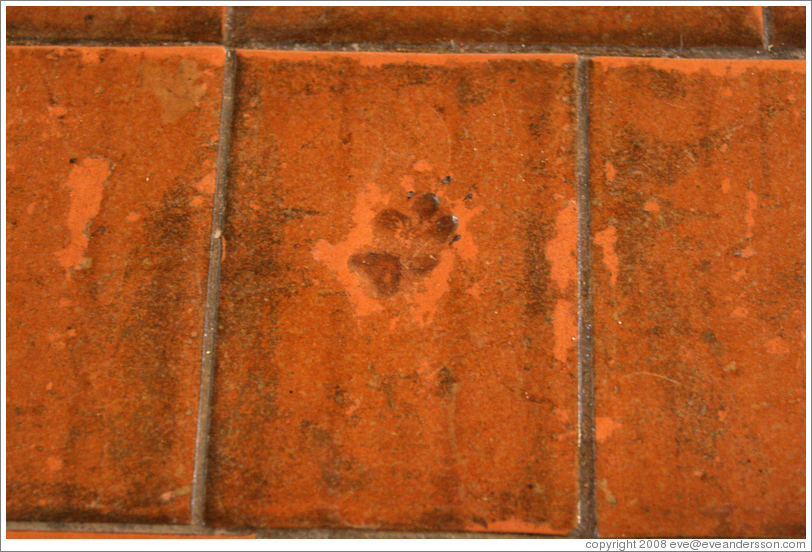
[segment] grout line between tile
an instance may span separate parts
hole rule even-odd
[[[7,38],[6,42],[7,46],[21,46],[44,47],[50,46],[57,47],[97,47],[114,48],[137,47],[223,47],[223,43],[219,41],[150,41],[128,40],[94,40],[76,39],[54,40],[45,40],[32,37],[23,37],[21,38]]]
[[[236,73],[236,51],[231,47],[229,38],[233,9],[228,6],[226,14],[225,36],[226,52],[217,162],[217,169],[211,229],[210,252],[203,339],[200,391],[198,406],[198,420],[195,447],[193,486],[191,496],[191,522],[194,527],[201,527],[205,525],[205,509],[208,463],[208,455],[211,419],[211,404],[213,389],[215,354],[222,254],[223,250],[223,232],[230,146]]]
[[[6,39],[7,46],[100,47],[152,47],[223,46],[249,50],[305,51],[322,52],[369,52],[463,54],[490,53],[505,54],[570,54],[588,56],[705,59],[806,60],[806,50],[801,48],[788,48],[776,49],[771,47],[773,29],[771,8],[765,6],[763,13],[762,47],[701,47],[681,48],[633,46],[591,45],[566,45],[548,44],[524,45],[497,43],[468,44],[463,47],[450,43],[433,44],[360,42],[356,43],[307,43],[250,41],[239,44],[226,43],[226,38],[221,42],[166,42],[74,40],[51,41],[32,38]]]
[[[226,536],[241,536],[253,534],[251,530],[210,529],[204,527],[188,525],[154,524],[110,523],[55,522],[8,521],[6,525],[7,531],[54,532],[89,533],[127,533],[150,534],[185,535]]]
[[[541,540],[552,539],[560,539],[560,536],[550,535],[511,533],[481,532],[430,532],[408,531],[395,531],[368,529],[336,528],[318,528],[314,529],[273,529],[256,531],[256,539],[537,539]]]
[[[772,8],[769,6],[762,6],[762,14],[763,48],[768,51],[772,51],[773,35],[773,25]]]
[[[429,44],[405,43],[378,43],[374,42],[352,43],[304,43],[247,41],[237,45],[237,49],[257,50],[332,52],[351,52],[356,53],[369,52],[457,54],[495,53],[500,54],[571,54],[595,57],[599,56],[616,57],[642,57],[702,59],[749,59],[758,60],[805,59],[806,53],[805,49],[792,48],[777,50],[769,50],[759,47],[690,47],[692,48],[595,45],[568,45],[548,44],[524,45],[497,43],[467,44],[463,47],[451,43]]]
[[[591,62],[588,57],[579,56],[577,63],[576,88],[577,92],[577,195],[578,219],[578,370],[578,467],[579,529],[581,538],[597,538],[597,517],[595,467],[593,335],[593,304],[591,282],[590,188],[589,183],[589,72]]]

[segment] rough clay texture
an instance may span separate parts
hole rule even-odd
[[[461,46],[480,43],[539,45],[546,44],[683,47],[712,46],[762,46],[762,16],[760,7],[718,7],[705,6],[683,7],[553,7],[441,7],[437,6],[387,7],[236,7],[236,41],[243,43],[257,41],[348,44],[361,42],[406,43],[433,45],[453,42]]]
[[[240,56],[227,216],[206,522],[216,526],[285,527],[369,527],[387,529],[494,531],[562,534],[574,527],[576,508],[576,220],[574,170],[574,58],[570,56],[461,56],[374,54],[352,55],[244,52]]]
[[[773,43],[779,47],[806,48],[806,6],[772,6],[773,26]]]
[[[188,535],[172,534],[150,533],[128,533],[80,532],[42,531],[6,531],[6,539],[252,539],[257,537],[253,534],[236,536],[230,535]]]
[[[599,533],[603,536],[803,537],[805,532],[805,268],[803,251],[805,242],[805,63],[790,61],[635,60],[598,58],[592,61],[590,123],[595,316],[596,425]]]
[[[7,514],[9,520],[188,522],[199,379],[202,321],[224,55],[220,48],[41,48],[9,47],[7,51],[7,348]]]
[[[155,42],[178,42],[185,41],[214,42],[221,41],[225,8],[196,6],[192,7],[80,6],[9,6],[6,12],[7,38],[14,40],[99,40],[115,42],[132,41]]]

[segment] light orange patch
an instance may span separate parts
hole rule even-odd
[[[260,209],[260,205],[257,203],[253,201],[252,200],[249,204],[249,206],[251,209],[256,211]]]
[[[65,225],[70,233],[70,241],[67,247],[55,253],[60,265],[67,270],[81,264],[84,259],[84,253],[88,243],[88,237],[86,231],[90,223],[99,212],[103,197],[104,184],[111,173],[111,162],[104,158],[88,158],[75,165],[62,187],[68,189],[70,196],[70,206]],[[66,277],[70,278],[69,271]]]
[[[418,172],[428,172],[432,170],[432,165],[426,160],[419,160],[413,165],[413,169]]]
[[[611,161],[607,160],[605,163],[605,169],[606,179],[608,183],[612,183],[616,174],[616,171]]]
[[[730,178],[726,178],[722,181],[721,186],[721,188],[722,192],[726,194],[730,191],[731,185],[731,180]]]
[[[348,417],[352,416],[356,410],[360,407],[361,401],[360,399],[355,399],[352,403],[345,411],[345,415]]]
[[[190,200],[190,205],[194,207],[198,207],[203,205],[204,204],[204,200],[202,196],[196,196]]]
[[[467,289],[466,288],[466,293],[467,293],[478,299],[481,297],[482,293],[482,288],[479,283],[475,283]]]
[[[570,415],[568,411],[559,407],[556,407],[553,412],[553,413],[562,423],[566,423],[570,421]]]
[[[753,214],[758,205],[758,195],[749,189],[746,193],[746,198],[748,206],[745,216],[745,221],[747,226],[747,230],[745,235],[746,239],[754,236],[752,231],[755,221]]]
[[[660,207],[656,199],[651,199],[646,202],[643,208],[646,211],[656,215],[660,212]]]
[[[555,228],[555,236],[549,240],[545,247],[545,256],[550,264],[551,277],[563,294],[575,283],[577,271],[577,232],[578,228],[576,204],[572,201],[568,201],[566,205],[560,210],[556,217]]]
[[[372,242],[372,221],[376,214],[377,210],[388,202],[390,195],[384,195],[376,183],[372,182],[358,193],[352,215],[353,226],[350,232],[344,240],[334,245],[322,239],[317,242],[311,252],[314,259],[323,262],[333,272],[347,292],[351,302],[355,307],[356,316],[363,317],[383,310],[383,305],[376,299],[368,295],[362,288],[361,284],[351,271],[347,263],[348,259],[358,250]]]
[[[135,211],[131,211],[126,217],[126,221],[132,223],[139,221],[142,217],[139,213]]]
[[[623,426],[622,424],[616,423],[609,417],[595,417],[595,438],[598,443],[602,443],[608,440],[614,432],[614,431]]]
[[[63,116],[67,114],[67,109],[62,106],[57,105],[53,106],[49,106],[48,109],[49,115],[53,117],[58,117]]]
[[[615,226],[610,224],[607,228],[597,233],[594,239],[594,243],[602,248],[603,256],[603,262],[609,273],[609,280],[612,287],[616,285],[619,269],[619,260],[616,254],[615,249],[617,235]]]
[[[567,530],[558,530],[554,529],[548,524],[538,524],[524,521],[517,518],[511,518],[501,521],[487,522],[485,527],[474,522],[466,521],[466,530],[480,532],[484,531],[489,532],[508,533],[545,534],[562,535],[567,533]]]
[[[766,344],[767,351],[772,354],[781,355],[791,352],[787,343],[784,339],[780,337],[776,337],[767,341]]]
[[[54,456],[50,456],[46,459],[45,464],[49,471],[54,472],[61,470],[63,466],[63,461],[59,458]]]
[[[745,307],[737,307],[732,311],[731,316],[735,318],[746,318],[749,312],[749,309]]]
[[[741,257],[744,258],[749,258],[755,255],[756,251],[749,245],[743,249],[741,253]]]
[[[215,192],[216,175],[216,171],[212,170],[212,171],[205,176],[205,177],[195,184],[194,183],[194,187],[199,193],[204,194],[211,195]]]
[[[563,363],[567,362],[570,354],[575,348],[575,338],[577,334],[577,319],[574,302],[559,299],[556,303],[553,314],[553,322],[554,344],[553,353],[556,360]]]
[[[723,422],[725,420],[729,413],[729,411],[725,409],[722,409],[717,412],[718,419]]]

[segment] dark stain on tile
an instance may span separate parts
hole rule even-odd
[[[133,42],[197,41],[202,42],[216,42],[222,40],[222,28],[225,8],[196,6],[179,7],[93,6],[61,6],[57,7],[35,6],[12,6],[7,11],[7,35],[10,40],[44,40],[48,41],[85,39],[111,41],[120,43]]]
[[[778,526],[803,517],[803,452],[795,444],[804,419],[804,383],[799,369],[803,351],[803,310],[797,268],[803,239],[803,153],[800,147],[804,115],[803,64],[783,61],[642,60],[599,58],[593,61],[590,115],[591,174],[593,179],[592,225],[594,261],[597,476],[599,489],[599,533],[604,536],[777,537]],[[668,74],[669,88],[680,94],[663,94],[663,77]],[[655,457],[658,468],[653,473],[645,469]]]
[[[575,260],[573,58],[427,58],[385,54],[348,54],[241,52],[225,239],[228,244],[222,279],[207,518],[211,526],[359,527],[560,533],[571,529],[575,512]],[[272,410],[257,412],[253,404],[264,396],[252,383],[259,375],[276,379]],[[547,176],[532,175],[525,157],[531,151],[550,160]],[[461,105],[456,90],[461,80],[484,101]],[[537,502],[522,485],[538,485],[550,506],[536,512]],[[528,126],[544,109],[548,123],[531,135]],[[530,303],[527,282],[534,282],[535,303],[545,302],[546,315]],[[527,244],[526,221],[535,221],[532,246]],[[302,217],[278,217],[294,208]]]

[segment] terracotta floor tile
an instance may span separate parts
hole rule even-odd
[[[243,43],[252,41],[353,43],[358,42],[414,43],[432,46],[453,41],[458,45],[495,42],[505,44],[559,44],[637,46],[761,46],[762,20],[760,7],[497,7],[266,7],[237,7],[237,40]]]
[[[7,539],[254,539],[256,535],[233,536],[188,535],[149,533],[105,533],[83,532],[61,532],[39,531],[8,531],[6,535]]]
[[[591,77],[590,146],[593,205],[597,467],[600,535],[607,537],[641,535],[803,537],[805,530],[805,147],[805,65],[803,61],[644,60],[595,58]]]
[[[9,6],[7,10],[7,38],[17,40],[75,40],[82,39],[121,42],[133,41],[146,42],[181,41],[216,42],[222,40],[222,30],[225,8],[213,6],[177,7],[95,6]]]
[[[242,52],[240,60],[222,286],[207,519],[215,526],[291,527],[364,527],[546,533],[566,533],[574,524],[576,484],[576,214],[574,184],[574,56],[475,56]]]
[[[7,515],[11,520],[39,520],[188,522],[199,378],[202,322],[224,56],[221,48],[89,48],[11,47],[7,49],[7,345]]]
[[[802,6],[776,6],[772,7],[774,44],[780,47],[806,48],[806,7]]]

